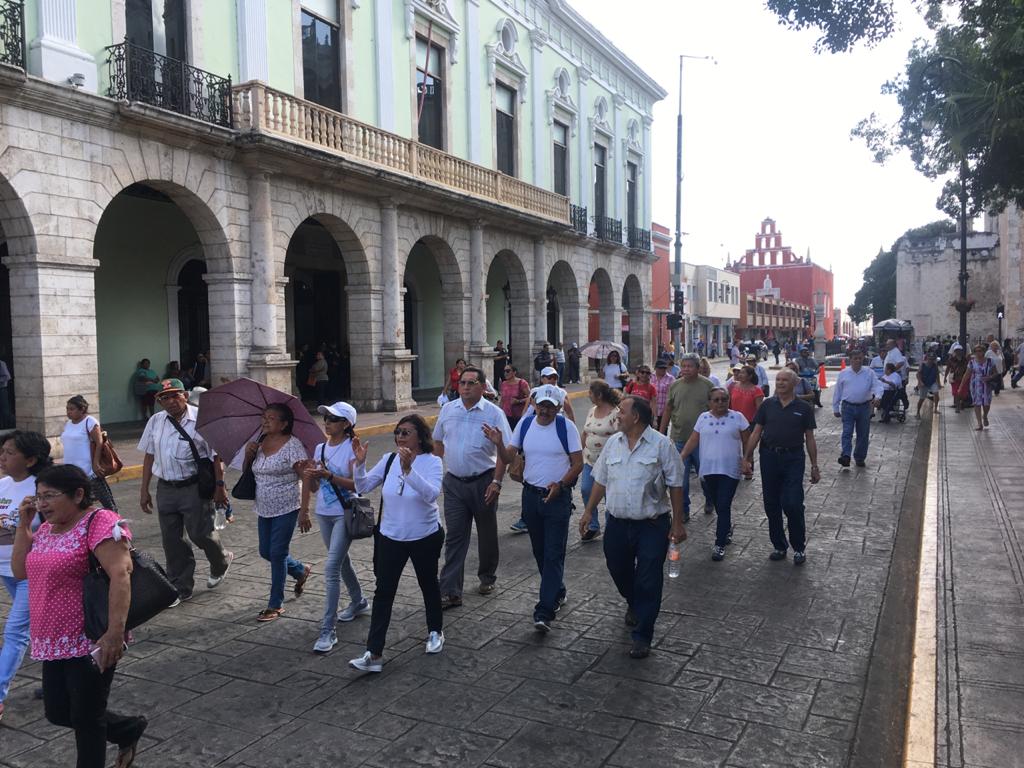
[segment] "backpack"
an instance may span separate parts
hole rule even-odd
[[[525,456],[521,448],[519,453],[509,465],[507,469],[508,476],[513,480],[520,483],[524,482],[523,473],[525,466]],[[570,455],[568,440],[568,435],[565,416],[558,414],[555,418],[556,432],[566,454]],[[535,413],[523,419],[520,429],[520,442],[525,444],[525,436],[535,417]],[[577,481],[575,479],[569,487],[574,487]]]

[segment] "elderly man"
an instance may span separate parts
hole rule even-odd
[[[443,483],[446,536],[445,562],[439,578],[443,609],[462,606],[465,560],[469,550],[472,525],[477,524],[479,595],[489,595],[494,592],[499,558],[496,511],[506,465],[497,455],[494,445],[484,437],[482,427],[486,425],[500,430],[507,441],[512,439],[506,416],[500,407],[483,398],[486,377],[479,368],[466,367],[459,378],[460,398],[444,404],[434,428],[435,454],[445,459],[446,468]]]
[[[769,558],[776,561],[785,560],[789,545],[794,549],[794,565],[803,565],[805,561],[805,532],[803,480],[805,468],[804,446],[811,461],[811,483],[820,481],[816,443],[813,431],[816,427],[813,406],[793,396],[798,376],[790,369],[782,369],[776,376],[776,394],[763,402],[754,419],[754,427],[746,445],[743,470],[748,478],[752,473],[753,450],[760,444],[760,466],[764,507],[769,526],[769,535],[774,548]],[[788,542],[783,525],[783,514],[788,522],[789,537]]]
[[[569,523],[572,510],[572,489],[583,467],[582,447],[578,430],[570,420],[558,413],[562,403],[561,390],[546,384],[535,391],[536,414],[522,419],[517,426],[509,446],[505,445],[502,430],[487,425],[483,427],[484,435],[497,446],[498,455],[508,464],[522,451],[524,457],[522,503],[522,515],[527,525],[533,552],[541,578],[539,598],[533,613],[534,625],[538,632],[547,633],[558,609],[565,603],[564,566]]]
[[[841,454],[837,462],[844,467],[850,467],[851,453],[858,467],[864,467],[869,444],[870,421],[873,411],[883,392],[883,385],[870,368],[864,366],[864,355],[862,350],[856,349],[850,353],[850,367],[840,371],[833,389],[833,410],[835,417],[842,419]],[[854,430],[856,433],[856,448],[852,446]]]
[[[156,503],[169,580],[178,590],[179,598],[173,605],[191,598],[194,586],[195,556],[185,537],[186,532],[193,543],[204,551],[211,568],[206,588],[213,589],[223,581],[235,555],[224,550],[214,526],[213,500],[219,505],[227,505],[221,461],[196,430],[198,409],[188,403],[182,382],[177,379],[164,379],[155,399],[163,409],[149,418],[137,448],[144,454],[140,500],[141,510],[147,514],[153,514],[153,502],[150,492],[151,478],[158,477]],[[213,459],[216,487],[212,501],[200,490],[198,459]]]
[[[595,509],[602,498],[606,498],[607,516],[604,550],[608,570],[618,590],[628,604],[624,623],[633,628],[630,658],[639,659],[649,656],[656,619],[660,609],[663,585],[663,568],[669,542],[678,543],[687,538],[683,520],[683,464],[671,441],[652,427],[653,417],[650,401],[630,395],[620,402],[619,432],[609,438],[593,469],[594,485],[579,525],[581,535],[585,534]]]
[[[713,385],[711,381],[698,374],[699,359],[697,355],[688,354],[681,357],[680,364],[680,377],[670,386],[667,402],[660,421],[660,432],[667,434],[671,422],[671,437],[678,451],[682,451],[683,447],[693,431],[694,426],[699,416],[708,409],[708,397]],[[700,461],[699,450],[695,450],[686,460],[683,485],[684,507],[683,520],[688,523],[690,514],[689,481],[691,466],[699,472]],[[704,512],[709,515],[714,509],[713,500],[705,493]]]

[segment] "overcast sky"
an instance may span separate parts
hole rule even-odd
[[[917,174],[905,153],[883,166],[876,165],[862,141],[850,139],[850,128],[873,111],[893,119],[897,113],[894,98],[879,94],[882,83],[900,72],[912,40],[929,32],[913,11],[902,12],[900,32],[881,46],[838,55],[813,53],[814,32],[790,32],[757,0],[571,0],[576,8],[670,93],[655,109],[653,130],[654,220],[675,230],[675,129],[678,106],[678,54],[713,55],[719,63],[687,61],[684,67],[683,97],[684,163],[683,204],[683,260],[723,266],[728,252],[735,258],[751,247],[762,218],[774,217],[788,246],[801,256],[810,248],[812,260],[834,270],[836,304],[845,309],[862,283],[862,272],[881,246],[888,248],[905,230],[943,217],[934,205],[942,184]]]

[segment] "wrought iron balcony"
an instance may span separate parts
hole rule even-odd
[[[635,227],[629,227],[627,231],[628,242],[629,248],[651,252],[651,233],[647,230]]]
[[[0,63],[11,65],[25,69],[25,17],[23,0],[0,0]]]
[[[571,213],[572,227],[578,234],[587,235],[589,230],[588,225],[588,211],[586,207],[574,205],[571,206]]]
[[[595,219],[597,237],[602,240],[622,244],[622,225],[621,221],[604,216],[596,216]]]
[[[231,80],[194,67],[185,62],[162,55],[127,42],[108,47],[109,88],[108,95],[119,100],[144,103],[209,123],[229,128],[233,127]]]

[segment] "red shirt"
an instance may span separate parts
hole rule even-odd
[[[644,384],[638,381],[631,381],[625,388],[626,394],[639,396],[653,403],[657,397],[657,388],[651,383]]]
[[[730,399],[730,408],[743,414],[747,421],[752,424],[757,411],[757,400],[759,397],[763,398],[763,391],[760,387],[752,386],[749,388],[744,388],[736,384],[729,389]]]

